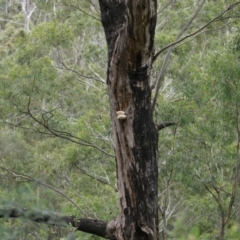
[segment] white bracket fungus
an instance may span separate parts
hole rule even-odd
[[[117,119],[126,119],[127,116],[126,115],[124,111],[117,111]]]

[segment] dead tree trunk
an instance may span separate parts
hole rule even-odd
[[[156,157],[158,136],[157,131],[151,115],[151,92],[149,84],[150,80],[150,73],[154,49],[153,49],[156,20],[156,13],[157,5],[156,0],[99,0],[101,12],[101,18],[107,40],[108,50],[108,59],[107,80],[110,103],[111,115],[115,140],[115,149],[117,173],[118,189],[120,204],[120,213],[118,218],[114,222],[114,234],[117,240],[152,239],[158,239],[157,181],[158,177],[158,171]]]

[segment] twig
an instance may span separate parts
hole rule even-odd
[[[49,123],[46,120],[42,122],[38,118],[33,115],[31,109],[30,110],[31,100],[31,96],[29,96],[29,98],[27,106],[27,111],[24,111],[19,108],[18,105],[13,102],[14,106],[15,105],[19,112],[20,112],[29,116],[36,122],[45,129],[50,133],[48,133],[35,130],[33,130],[42,134],[49,134],[47,135],[58,137],[69,141],[83,146],[95,148],[96,149],[110,157],[114,158],[115,156],[109,153],[97,146],[88,142],[88,141],[82,139],[71,134],[67,132],[58,130],[50,127]]]
[[[78,166],[77,168],[80,170],[87,176],[100,182],[101,183],[106,184],[104,185],[108,185],[110,186],[116,191],[115,187],[114,186],[110,184],[109,180],[106,179],[106,178],[99,176],[95,175],[97,174],[92,174],[88,173],[88,171],[83,168]]]
[[[92,79],[96,81],[100,81],[102,83],[106,84],[106,82],[101,80],[102,79],[98,79],[91,76],[90,77],[85,75],[81,74],[77,71],[68,67],[63,61],[59,60],[56,60],[60,63],[61,63],[64,68],[60,68],[63,69],[65,69],[74,73],[81,77],[88,79]]]
[[[88,13],[82,9],[74,5],[70,5],[66,3],[63,1],[62,2],[62,3],[64,6],[74,8],[80,11],[85,14],[85,15],[90,17],[96,20],[101,22],[101,20]]]
[[[87,204],[85,200],[82,196],[82,195],[71,182],[68,177],[65,171],[64,173],[64,178],[67,182],[73,189],[78,195],[81,199],[81,200],[84,204],[85,205],[87,210],[90,212],[91,212],[92,216],[94,216],[94,218],[99,219],[99,218],[96,214]]]
[[[158,11],[157,14],[158,15],[162,12],[175,1],[173,0],[169,0],[163,7],[163,8]]]

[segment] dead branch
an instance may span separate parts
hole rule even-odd
[[[43,223],[54,226],[61,226],[66,227],[68,226],[76,228],[77,231],[81,231],[99,236],[104,238],[113,239],[112,230],[106,222],[97,219],[85,218],[78,218],[74,216],[70,215],[61,215],[55,212],[41,211],[32,209],[22,208],[8,207],[0,206],[0,218],[8,219],[9,218],[21,218],[28,219],[35,222],[39,223]]]

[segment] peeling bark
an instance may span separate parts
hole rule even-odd
[[[154,54],[154,36],[156,21],[156,0],[99,0],[101,12],[101,17],[106,36],[108,48],[108,59],[107,80],[110,103],[111,115],[115,141],[115,150],[117,173],[119,200],[120,198],[120,212],[119,216],[116,220],[116,228],[115,233],[116,239],[123,240],[144,239],[157,239],[158,231],[157,186],[158,171],[156,158],[157,146],[157,129],[154,124],[151,113],[151,92],[149,84],[150,80],[150,72],[152,65],[152,58]],[[122,111],[126,114],[126,119],[118,119],[117,111]]]

